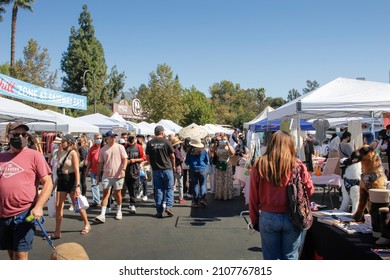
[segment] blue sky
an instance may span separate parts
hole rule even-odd
[[[172,67],[174,74],[178,74],[183,87],[195,87],[209,96],[209,88],[213,83],[227,80],[240,84],[242,88],[265,88],[267,96],[286,98],[289,90],[294,88],[301,92],[306,85],[306,80],[315,80],[323,85],[339,77],[353,78],[362,77],[372,81],[389,82],[390,58],[390,0],[371,1],[363,0],[297,0],[293,1],[271,0],[116,0],[109,1],[97,0],[81,1],[37,0],[33,6],[34,12],[19,10],[16,39],[16,58],[23,58],[23,48],[31,38],[36,39],[42,48],[47,48],[52,62],[52,69],[58,69],[61,78],[60,63],[62,55],[67,49],[71,26],[79,27],[78,20],[83,4],[87,4],[92,17],[97,37],[103,45],[108,69],[114,65],[127,76],[125,90],[148,83],[150,72],[155,71],[158,64],[165,63]],[[0,25],[0,63],[10,62],[11,5]]]

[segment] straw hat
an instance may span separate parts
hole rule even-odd
[[[181,141],[178,137],[174,137],[171,141],[172,145],[173,146],[183,143],[183,141]]]
[[[56,137],[53,142],[53,143],[60,144],[62,139],[60,137]]]
[[[202,144],[200,139],[194,139],[192,140],[191,140],[189,144],[194,147],[199,148],[204,148],[204,145]]]

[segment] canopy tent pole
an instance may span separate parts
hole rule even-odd
[[[371,127],[370,131],[371,129],[371,134],[373,138],[372,138],[374,141],[375,137],[375,131],[374,122],[375,124],[374,117],[374,113],[373,111],[369,112],[371,113]]]

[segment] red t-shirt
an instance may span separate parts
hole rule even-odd
[[[250,216],[251,222],[254,224],[258,222],[258,214],[259,210],[263,210],[267,212],[276,213],[288,213],[288,205],[287,190],[286,188],[292,174],[290,174],[284,178],[283,186],[275,186],[271,183],[260,177],[258,170],[252,168],[250,179],[250,185],[249,202]],[[314,193],[314,187],[311,178],[310,174],[307,170],[306,166],[297,158],[297,162],[300,168],[301,172],[301,178],[306,187],[306,191],[309,196]]]
[[[92,174],[97,174],[98,165],[98,161],[100,152],[100,145],[94,145],[89,149],[88,156],[88,162],[91,162],[91,166],[90,171]]]
[[[0,218],[6,218],[15,216],[31,208],[35,202],[38,195],[38,188],[40,179],[47,175],[51,175],[51,171],[44,157],[40,152],[25,147],[20,153],[0,153]]]

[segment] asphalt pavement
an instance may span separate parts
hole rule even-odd
[[[88,235],[81,235],[80,230],[84,227],[80,215],[68,210],[69,204],[65,205],[61,239],[53,240],[55,246],[68,242],[76,242],[82,245],[91,259],[96,260],[258,260],[262,259],[260,234],[247,228],[249,220],[243,194],[227,201],[215,200],[210,192],[207,196],[208,207],[192,208],[190,199],[182,204],[175,203],[173,208],[174,216],[169,218],[164,212],[164,219],[158,219],[154,216],[156,212],[154,202],[150,194],[147,202],[137,199],[137,214],[130,214],[128,194],[123,201],[123,220],[115,220],[116,209],[106,216],[106,222],[102,224],[94,221],[95,217],[100,214],[100,208],[87,208],[88,217],[93,228]],[[32,252],[30,250],[29,259],[34,260],[48,260],[52,251],[47,241],[42,239],[43,235],[41,231],[37,226]],[[322,201],[322,191],[318,189],[311,199],[319,204],[329,204],[327,195]],[[55,218],[46,217],[44,227],[48,233],[54,232]],[[8,259],[7,251],[0,251],[0,260]],[[333,204],[337,206],[337,196],[333,195]],[[87,196],[91,202],[91,194],[88,190]],[[149,194],[153,186],[149,185]]]

